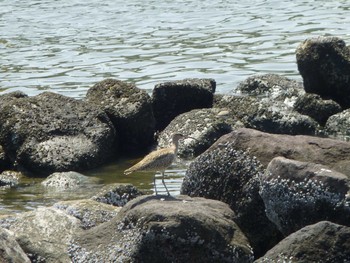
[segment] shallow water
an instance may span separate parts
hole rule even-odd
[[[214,78],[217,82],[217,93],[234,92],[237,83],[254,74],[276,73],[301,81],[295,60],[295,49],[304,39],[321,35],[339,36],[349,44],[350,1],[300,0],[291,1],[263,0],[244,1],[204,0],[200,1],[180,0],[165,1],[148,0],[108,1],[86,0],[38,1],[0,0],[0,94],[20,90],[30,95],[34,95],[48,90],[76,98],[84,97],[88,88],[98,81],[110,77],[133,82],[139,87],[150,92],[155,84],[169,80],[197,77],[202,78]],[[29,210],[41,205],[51,204],[57,200],[78,198],[88,196],[104,184],[118,182],[128,182],[148,191],[153,188],[153,173],[126,177],[121,173],[136,160],[120,160],[97,170],[89,171],[86,175],[99,177],[102,183],[82,192],[49,193],[40,187],[36,180],[26,182],[17,189],[0,189],[0,213],[11,211]],[[186,166],[184,163],[167,170],[171,175],[166,181],[173,194],[178,194]],[[161,189],[161,182],[157,179],[157,184]]]

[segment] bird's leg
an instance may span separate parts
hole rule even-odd
[[[154,183],[155,192],[156,196],[158,195],[157,191],[156,182],[156,174],[155,174],[153,179]]]
[[[162,175],[162,182],[167,192],[168,196],[170,196],[170,194],[166,185],[164,181],[164,173],[165,173],[163,170]]]

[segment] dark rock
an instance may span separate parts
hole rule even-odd
[[[194,109],[203,108],[208,108],[212,107],[213,101],[213,97],[216,87],[216,82],[212,79],[184,79],[184,80],[161,83],[155,86],[152,93],[153,109],[156,120],[156,129],[160,131],[164,129],[177,115]]]
[[[179,115],[161,132],[158,141],[158,146],[161,148],[168,147],[171,141],[172,135],[175,133],[181,133],[194,139],[189,138],[184,140],[183,142],[179,144],[178,155],[182,158],[192,159],[202,153],[214,143],[218,139],[223,135],[231,132],[234,128],[243,127],[243,124],[225,109],[211,108],[213,109],[198,109],[185,113]]]
[[[294,105],[294,109],[301,114],[309,116],[315,120],[321,125],[324,126],[329,117],[341,111],[341,106],[333,100],[323,100],[319,95],[307,93],[297,99]]]
[[[350,108],[350,50],[342,39],[335,37],[318,37],[308,39],[301,43],[297,48],[296,53],[296,57],[299,71],[303,78],[305,91],[309,93],[319,94],[323,98],[328,99],[332,99],[340,104],[344,108]]]
[[[154,142],[155,120],[153,113],[151,98],[145,91],[138,88],[133,84],[113,79],[106,79],[96,84],[88,90],[86,97],[87,101],[96,105],[104,110],[107,114],[118,132],[120,146],[122,150],[128,152],[143,151]]]
[[[9,231],[5,229],[0,227],[0,262],[3,263],[29,263],[31,262],[20,246],[15,239],[12,233]]]
[[[53,207],[64,211],[69,215],[73,216],[80,220],[83,229],[89,229],[96,226],[109,221],[114,217],[115,217],[121,208],[105,204],[89,199],[81,199],[83,200],[62,201],[54,204]]]
[[[228,108],[246,127],[272,133],[285,134],[303,134],[314,135],[318,130],[318,123],[308,116],[300,114],[287,105],[283,102],[275,102],[268,100],[263,100],[253,97],[233,96],[229,95],[215,96],[214,107],[223,108]]]
[[[99,193],[92,197],[93,200],[107,204],[112,204],[110,205],[121,207],[125,205],[126,203],[135,198],[142,195],[143,193],[137,189],[137,188],[130,184],[121,184],[117,183],[119,184],[112,184],[104,186]]]
[[[95,167],[105,162],[114,152],[113,143],[115,139],[115,130],[106,114],[92,107],[88,103],[60,95],[49,92],[45,92],[37,96],[18,98],[2,107],[0,113],[0,142],[1,143],[12,162],[17,164],[20,168],[38,174],[46,175],[58,171],[81,170]]]
[[[246,238],[233,220],[234,212],[225,204],[217,201],[200,198],[191,198],[184,196],[162,198],[154,196],[141,196],[129,202],[119,213],[115,218],[108,222],[86,231],[70,245],[70,254],[73,262],[168,262],[252,262],[253,258],[252,253]]]
[[[228,204],[235,213],[234,219],[244,233],[248,238],[253,248],[255,256],[260,256],[282,239],[282,236],[274,224],[270,222],[266,216],[264,204],[259,194],[259,179],[262,175],[263,169],[260,163],[253,157],[242,151],[235,151],[233,145],[235,144],[229,140],[225,140],[205,152],[192,162],[186,173],[181,189],[181,194],[186,194],[190,196],[196,196],[223,201]]]
[[[89,177],[82,174],[75,172],[72,171],[68,172],[58,172],[54,173],[49,176],[43,181],[40,183],[44,186],[48,188],[53,188],[56,190],[60,190],[75,189],[83,187],[93,182],[97,182],[98,179],[96,178]]]
[[[311,262],[334,263],[339,263],[341,262],[346,263],[350,262],[350,228],[345,226],[340,225],[325,221],[323,221],[316,224],[307,226],[289,236],[283,240],[259,259],[254,262],[257,263],[284,262]]]
[[[266,210],[266,214],[270,220],[274,223],[283,234],[287,235],[292,233],[307,225],[326,220],[350,226],[350,178],[343,174],[330,170],[327,166],[311,163],[291,160],[281,157],[276,157],[270,163],[267,168],[264,176],[261,181],[260,195],[264,201]]]
[[[325,131],[328,135],[343,139],[349,141],[350,131],[350,109],[348,109],[329,117],[325,126]]]
[[[0,144],[0,171],[4,171],[10,169],[12,166],[11,162],[4,150],[2,146]]]
[[[14,187],[18,185],[19,183],[19,178],[23,176],[20,172],[7,170],[5,171],[3,171],[0,175],[0,187]]]
[[[221,137],[212,147],[216,147],[216,145],[224,144],[228,140],[232,142],[234,149],[248,151],[252,156],[256,156],[259,161],[266,167],[274,157],[282,156],[291,159],[316,163],[327,165],[332,169],[350,176],[350,173],[346,173],[346,170],[341,169],[348,167],[350,158],[350,143],[338,140],[309,136],[297,135],[297,136],[273,134],[266,133],[251,129],[241,128]]]

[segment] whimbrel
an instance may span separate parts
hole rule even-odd
[[[127,175],[137,171],[144,172],[157,172],[157,171],[161,172],[162,178],[162,182],[169,196],[170,194],[164,181],[164,175],[165,171],[172,163],[175,159],[177,153],[179,140],[187,137],[179,133],[175,133],[172,137],[172,143],[170,147],[157,150],[154,151],[145,156],[144,158],[133,166],[123,172]],[[156,186],[155,175],[154,177],[154,184],[156,195],[158,195]]]

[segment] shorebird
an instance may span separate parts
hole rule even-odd
[[[164,148],[151,152],[147,155],[140,161],[131,167],[124,171],[124,174],[127,175],[137,171],[144,172],[161,172],[162,177],[162,181],[167,193],[169,197],[170,195],[168,189],[164,181],[164,177],[165,171],[173,162],[175,160],[178,149],[179,140],[186,138],[191,138],[178,133],[174,133],[172,137],[172,143],[170,147]],[[156,195],[158,195],[156,184],[155,175],[153,178],[155,190]]]

